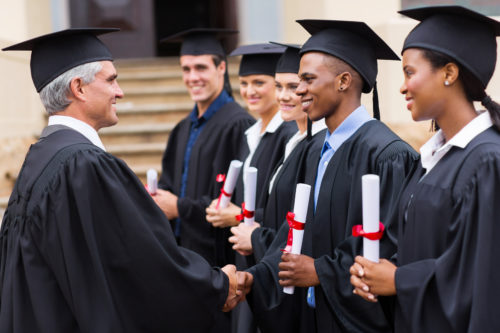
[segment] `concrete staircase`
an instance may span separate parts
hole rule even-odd
[[[182,74],[177,57],[171,58],[161,58],[122,60],[116,60],[115,64],[118,74],[118,81],[125,94],[124,98],[117,103],[118,125],[100,130],[99,134],[108,152],[124,160],[145,184],[147,170],[153,168],[161,173],[161,159],[170,133],[174,126],[192,110],[193,104],[182,81]],[[235,97],[240,101],[237,79],[238,60],[231,59],[229,65],[229,73],[233,74],[231,78]],[[0,220],[7,203],[8,197],[0,197]]]
[[[177,57],[172,58],[163,58],[128,60],[119,60],[115,63],[118,73],[118,81],[125,94],[124,98],[117,103],[117,111],[120,122],[115,126],[103,129],[99,133],[107,150],[114,155],[123,159],[141,179],[144,183],[147,170],[151,167],[161,172],[161,160],[169,134],[176,124],[192,110],[193,104],[182,81],[182,74]],[[237,73],[238,62],[231,60],[229,67],[229,73]],[[232,76],[234,92],[238,91],[237,77]]]

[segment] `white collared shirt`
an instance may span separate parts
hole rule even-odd
[[[304,131],[304,133],[300,133],[298,130],[289,140],[286,145],[285,150],[283,162],[277,169],[272,178],[269,184],[268,192],[271,193],[274,183],[276,177],[288,157],[295,148],[302,140],[306,138],[307,134],[307,131]],[[327,127],[324,118],[312,123],[311,133],[313,136],[319,132]]]
[[[267,126],[264,132],[261,133],[262,124],[262,120],[260,119],[253,125],[245,131],[247,142],[249,149],[249,154],[244,163],[243,172],[245,172],[250,167],[250,163],[257,148],[263,136],[267,133],[274,133],[280,126],[284,122],[281,116],[280,110],[273,117]]]
[[[95,129],[86,123],[75,118],[67,116],[57,115],[51,115],[48,120],[48,126],[55,125],[63,125],[68,127],[78,132],[84,136],[96,146],[100,148],[105,151],[106,150]]]
[[[464,149],[470,141],[471,141],[478,135],[492,126],[492,121],[489,112],[482,112],[465,126],[446,143],[442,130],[440,130],[425,143],[420,149],[422,166],[426,169],[426,174],[430,172],[432,169],[450,149],[454,146]]]

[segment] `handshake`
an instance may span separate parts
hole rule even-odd
[[[245,300],[246,296],[250,291],[253,284],[253,275],[247,272],[243,271],[236,271],[236,267],[233,265],[227,265],[220,269],[228,276],[229,282],[229,288],[228,295],[226,301],[222,310],[226,312],[230,311],[235,308],[238,303]]]

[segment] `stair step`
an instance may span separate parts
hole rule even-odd
[[[101,140],[106,147],[120,144],[140,143],[138,144],[149,143],[156,143],[165,145],[168,138],[169,134],[175,126],[175,123],[163,123],[152,123],[121,125],[102,129],[99,133]]]
[[[145,154],[143,155],[154,153],[158,153],[162,154],[166,147],[165,143],[132,143],[128,144],[122,144],[110,145],[106,146],[106,150],[110,153],[116,156],[122,156],[136,154]]]

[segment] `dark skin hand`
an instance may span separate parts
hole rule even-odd
[[[279,273],[279,282],[281,286],[289,286],[306,287],[319,285],[320,283],[314,264],[314,259],[305,255],[298,255],[289,253],[285,253],[281,256],[282,261],[279,265],[280,272]]]
[[[379,263],[373,262],[361,256],[357,256],[355,259],[355,263],[350,267],[351,276],[350,281],[354,288],[353,292],[368,301],[373,302],[377,302],[377,295],[386,296],[396,295],[395,278],[395,274],[397,267],[391,262],[385,259],[380,259]]]

